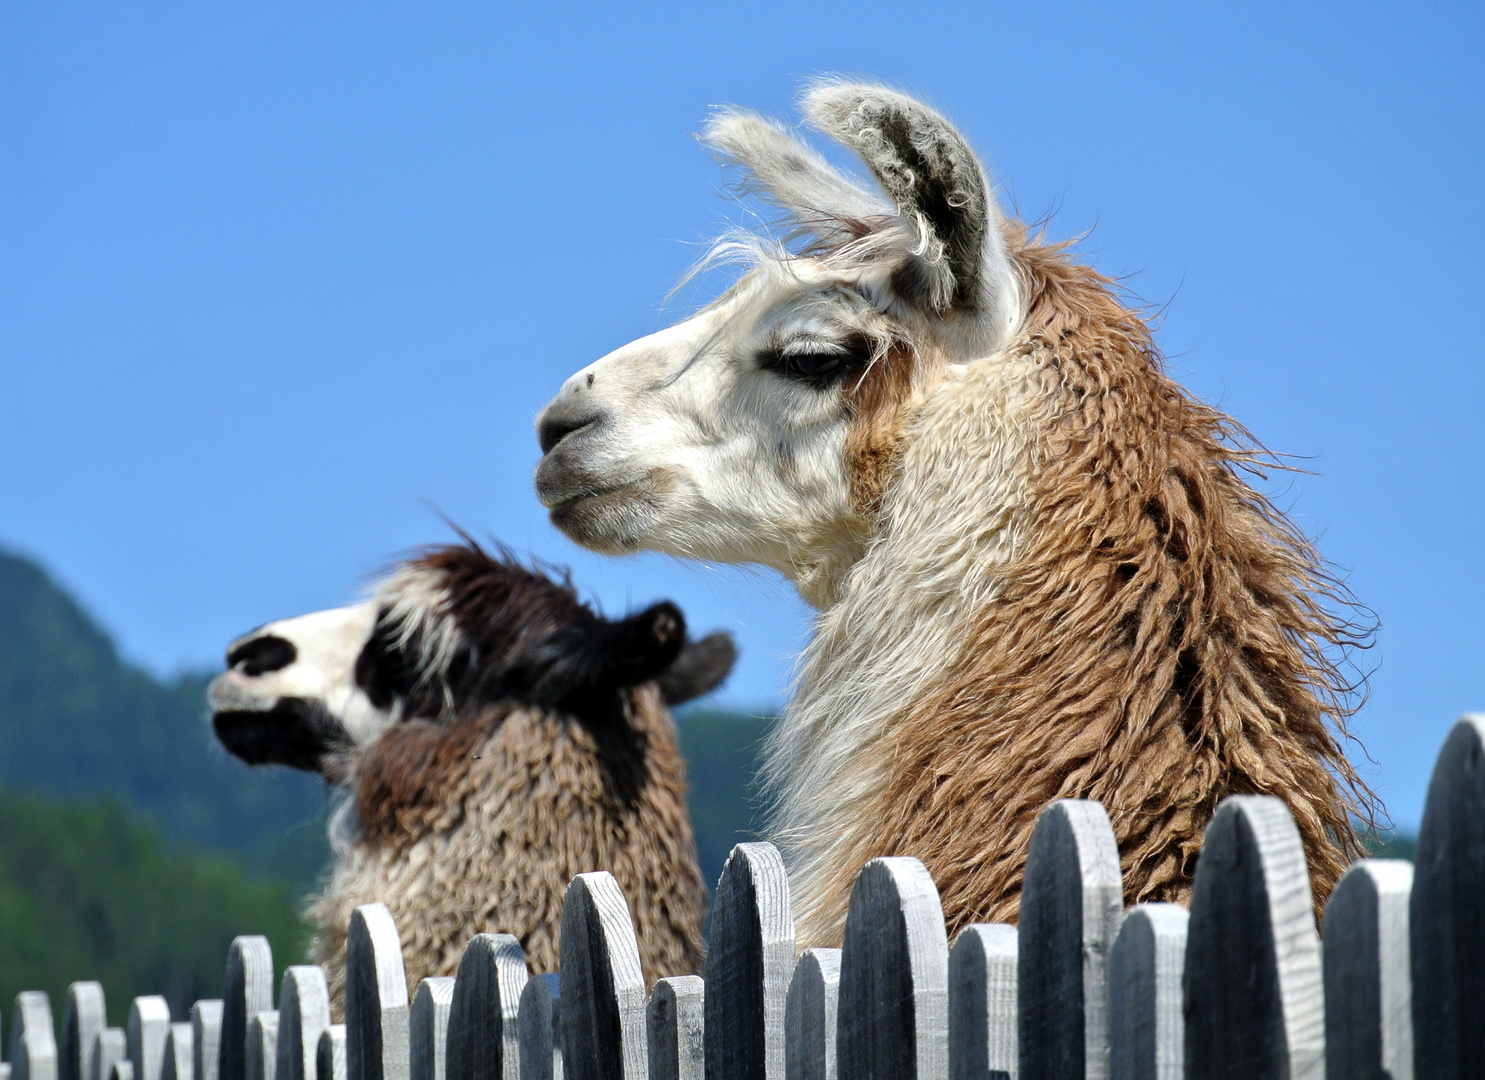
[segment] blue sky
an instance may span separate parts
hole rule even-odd
[[[1062,238],[1091,231],[1081,250],[1161,310],[1159,336],[1176,377],[1313,472],[1278,479],[1273,489],[1381,619],[1370,703],[1355,725],[1376,763],[1363,765],[1401,825],[1416,824],[1433,757],[1455,715],[1485,705],[1485,439],[1481,428],[1485,225],[1485,17],[1478,5],[1245,5],[1201,13],[1183,5],[802,4],[694,5],[85,4],[13,2],[0,7],[0,545],[39,557],[116,633],[126,654],[158,672],[214,664],[230,636],[268,619],[347,601],[399,550],[449,535],[437,514],[563,564],[611,612],[673,596],[698,630],[729,625],[745,653],[725,701],[756,708],[781,700],[809,615],[775,576],[645,557],[613,561],[582,553],[549,526],[531,491],[534,414],[565,376],[616,346],[674,320],[718,282],[660,305],[703,241],[741,212],[718,197],[721,173],[691,137],[712,104],[739,103],[786,115],[802,78],[827,71],[874,75],[930,97],[959,122],[989,162],[1006,201]]]

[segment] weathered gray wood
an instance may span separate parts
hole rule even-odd
[[[414,994],[410,1012],[409,1028],[411,1080],[446,1080],[448,1036],[451,1008],[455,990],[455,979],[451,977],[430,977],[422,980]]]
[[[703,1039],[704,1019],[704,981],[699,976],[674,976],[658,980],[651,995],[646,1011],[649,1076],[651,1080],[704,1080],[705,1060]]]
[[[64,1012],[62,1041],[59,1050],[59,1080],[91,1080],[87,1073],[88,1057],[93,1039],[106,1027],[106,1003],[102,985],[96,982],[82,981],[69,984]]]
[[[1234,1080],[1322,1080],[1324,1073],[1324,1009],[1318,938],[1315,932],[1312,895],[1301,838],[1284,802],[1269,796],[1232,796],[1223,801],[1207,829],[1195,877],[1184,970],[1186,1073],[1190,1079],[1227,1078]]]
[[[161,1080],[165,1054],[165,1046],[169,1033],[171,1018],[168,1004],[163,997],[156,995],[135,997],[130,1006],[127,1022],[128,1056],[132,1064],[135,1080]]]
[[[528,980],[528,968],[519,940],[508,934],[476,934],[467,945],[458,968],[448,1024],[447,1065],[449,1080],[517,1080],[520,1060],[518,1017],[522,992]]]
[[[850,897],[841,955],[837,1027],[837,1066],[840,1077],[855,1080],[948,1080],[948,944],[939,896],[928,870],[915,857],[874,858],[858,873]]]
[[[959,933],[949,955],[949,1073],[951,1080],[1012,1080],[1017,1074],[1017,994],[1018,935],[1015,927],[1008,924],[972,924]]]
[[[13,1015],[10,1048],[10,1062],[14,1080],[57,1080],[59,1072],[58,1050],[52,1014],[48,995],[41,991],[23,991],[15,998],[15,1011]]]
[[[273,958],[268,939],[257,935],[244,935],[234,939],[229,949],[224,979],[222,1016],[219,1043],[218,1080],[245,1080],[245,1058],[248,1021],[255,1013],[273,1009]]]
[[[787,995],[785,1010],[785,1080],[836,1080],[837,1005],[840,976],[840,949],[812,948],[804,950],[796,964]]]
[[[12,1067],[10,1063],[0,1062],[0,1080],[11,1080]]]
[[[194,1003],[190,1010],[193,1041],[193,1066],[195,1080],[219,1080],[220,1050],[223,1004],[220,999],[204,999]]]
[[[560,975],[548,973],[536,976],[528,981],[521,995],[518,1020],[520,1080],[563,1080],[560,1008]]]
[[[569,1080],[645,1080],[647,1075],[645,1015],[646,995],[634,931],[627,904],[614,878],[607,871],[579,874],[569,885],[564,898],[561,931],[562,1008],[561,1015],[564,1072]]]
[[[1418,1080],[1474,1080],[1485,1075],[1485,714],[1463,716],[1452,729],[1440,753],[1431,778],[1415,854],[1415,874],[1410,905],[1410,931],[1415,1074]]]
[[[1184,1073],[1184,1028],[1182,984],[1189,912],[1178,904],[1146,902],[1127,912],[1109,956],[1110,1080],[1181,1080]]]
[[[1117,844],[1103,806],[1088,800],[1057,800],[1040,813],[1029,844],[1019,920],[1018,979],[1018,1053],[1021,1080],[1101,1080],[1108,1076],[1107,957],[1117,932],[1123,899]]]
[[[1403,860],[1362,859],[1345,873],[1327,903],[1322,926],[1327,1080],[1412,1080],[1413,1052],[1408,917],[1413,865]]]
[[[316,1069],[317,1080],[346,1080],[346,1029],[344,1024],[332,1024],[322,1032],[318,1043]]]
[[[188,1022],[170,1023],[164,1050],[162,1073],[162,1080],[194,1080],[193,1026]]]
[[[89,1080],[107,1080],[112,1064],[118,1060],[127,1058],[127,1037],[123,1028],[106,1028],[96,1034],[92,1041],[89,1051],[87,1073]]]
[[[785,1068],[784,1013],[789,984],[795,963],[794,929],[787,873],[777,848],[767,843],[737,844],[727,858],[715,895],[705,973],[706,1075],[711,1080],[778,1080]]]
[[[346,1039],[348,1080],[408,1080],[409,1060],[408,1025],[409,1002],[400,939],[393,919],[385,905],[378,903],[357,906],[350,919],[346,956]]]
[[[107,1080],[136,1080],[132,1062],[126,1057],[115,1060],[111,1063]]]
[[[246,1080],[275,1080],[279,1013],[273,1010],[264,1010],[256,1013],[249,1019],[245,1047],[245,1062]]]
[[[276,1080],[316,1080],[316,1062],[320,1035],[330,1024],[330,1009],[327,984],[322,969],[317,965],[295,965],[285,969],[280,991],[278,1040],[276,1054]]]

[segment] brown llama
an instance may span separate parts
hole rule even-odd
[[[210,687],[214,729],[228,750],[252,764],[277,763],[318,772],[350,795],[330,825],[335,857],[327,885],[308,910],[317,928],[312,957],[324,966],[334,1000],[342,998],[346,925],[357,904],[386,903],[399,926],[410,987],[425,976],[454,974],[468,939],[479,931],[508,932],[519,938],[534,971],[557,971],[562,897],[573,876],[600,868],[614,873],[631,906],[646,980],[698,971],[706,898],[685,801],[684,766],[668,707],[714,689],[735,659],[730,637],[720,633],[688,645],[681,611],[666,601],[622,621],[608,621],[581,604],[570,585],[470,544],[433,549],[399,567],[365,604],[273,622],[231,644],[227,671]]]
[[[1276,794],[1290,806],[1305,841],[1318,904],[1359,847],[1353,819],[1372,805],[1343,751],[1353,694],[1342,665],[1361,635],[1345,617],[1351,601],[1301,533],[1251,481],[1269,459],[1240,426],[1170,380],[1145,322],[1110,280],[1001,214],[977,157],[946,119],[916,100],[877,86],[823,81],[804,96],[807,120],[862,158],[880,192],[847,176],[787,130],[750,112],[725,111],[708,125],[707,142],[750,173],[746,186],[781,207],[791,232],[784,243],[734,234],[715,254],[747,258],[752,268],[722,297],[690,319],[619,349],[572,376],[538,419],[537,491],[556,525],[581,544],[608,554],[648,549],[703,559],[760,563],[784,572],[819,613],[791,701],[772,738],[766,772],[776,799],[772,830],[790,865],[801,945],[838,942],[854,874],[871,856],[909,854],[924,860],[938,884],[951,934],[972,921],[1016,919],[1030,833],[1039,810],[1061,796],[1101,800],[1120,844],[1128,902],[1187,898],[1205,824],[1228,793]]]

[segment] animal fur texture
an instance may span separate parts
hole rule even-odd
[[[805,95],[806,118],[860,155],[882,195],[840,172],[778,125],[740,111],[721,114],[706,138],[782,211],[795,246],[733,235],[722,249],[753,264],[729,293],[691,319],[620,349],[570,378],[539,419],[538,492],[561,529],[600,552],[644,549],[774,566],[820,611],[789,705],[771,740],[766,773],[775,800],[772,833],[789,863],[800,944],[838,944],[854,874],[874,855],[916,855],[937,880],[951,935],[972,921],[1016,919],[1030,833],[1039,812],[1057,797],[1096,798],[1106,807],[1119,843],[1128,902],[1187,899],[1205,825],[1225,795],[1276,794],[1291,808],[1305,843],[1317,906],[1360,848],[1354,823],[1375,805],[1344,754],[1356,694],[1345,657],[1367,637],[1350,598],[1308,541],[1254,483],[1272,459],[1235,423],[1170,380],[1146,323],[1113,282],[999,212],[980,163],[950,123],[920,102],[875,85],[824,82]]]
[[[566,887],[580,872],[611,871],[628,899],[647,980],[698,971],[706,900],[686,804],[685,770],[668,706],[708,693],[729,673],[736,654],[725,633],[689,642],[680,610],[664,602],[623,620],[606,620],[581,603],[570,585],[504,555],[491,556],[472,543],[429,550],[397,568],[365,605],[270,623],[231,645],[226,672],[211,687],[215,731],[229,750],[253,764],[277,762],[316,771],[348,793],[330,828],[336,856],[325,888],[308,910],[318,929],[312,952],[325,971],[337,1009],[343,993],[345,937],[351,912],[362,903],[383,902],[399,924],[409,985],[427,976],[453,974],[470,936],[485,931],[513,933],[521,942],[533,971],[557,971],[561,906]]]

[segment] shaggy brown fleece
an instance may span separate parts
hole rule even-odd
[[[309,911],[321,930],[311,951],[325,970],[337,1008],[343,997],[345,932],[354,906],[378,900],[387,904],[401,933],[409,990],[426,976],[454,975],[468,939],[477,932],[507,932],[519,938],[533,972],[558,971],[561,901],[567,884],[579,873],[605,869],[614,875],[630,905],[646,980],[699,971],[706,893],[697,865],[676,731],[654,682],[620,693],[610,714],[579,720],[565,713],[529,707],[487,711],[476,719],[439,723],[411,721],[389,729],[367,753],[355,782],[353,808],[363,833],[340,861],[327,889]]]
[[[1004,576],[1004,587],[967,635],[949,680],[928,689],[870,752],[891,764],[889,782],[858,812],[859,827],[833,858],[823,911],[844,913],[855,874],[873,856],[911,854],[924,861],[939,887],[950,936],[971,922],[1016,920],[1030,835],[1039,811],[1057,797],[1097,799],[1107,808],[1120,848],[1127,902],[1188,900],[1205,827],[1223,796],[1240,793],[1275,794],[1291,809],[1305,843],[1317,910],[1360,848],[1354,821],[1369,818],[1375,802],[1342,752],[1356,685],[1341,668],[1346,649],[1365,642],[1367,631],[1342,615],[1356,607],[1305,538],[1246,478],[1271,459],[1231,419],[1193,399],[1168,377],[1144,321],[1120,300],[1113,282],[1012,228],[1029,317],[1013,351],[1035,362],[1037,429],[1024,539]],[[889,438],[875,454],[857,453],[873,462],[892,456]]]

